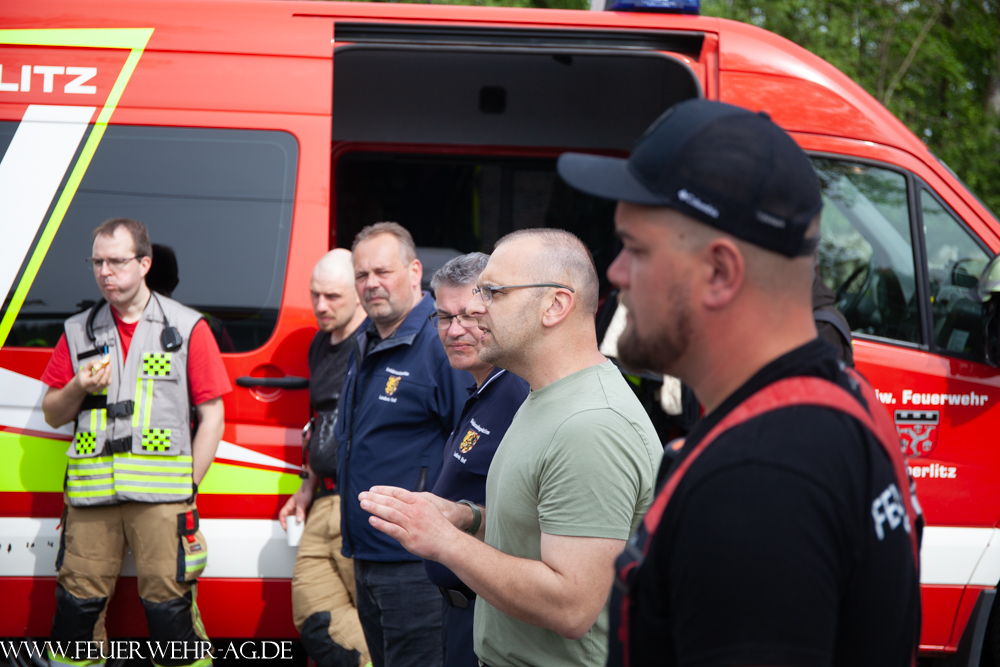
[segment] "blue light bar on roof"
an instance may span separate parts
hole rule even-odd
[[[659,12],[696,15],[700,14],[700,0],[608,0],[605,9],[609,11]]]

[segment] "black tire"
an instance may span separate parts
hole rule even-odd
[[[1000,667],[1000,602],[995,598],[988,621],[981,654],[980,667]]]

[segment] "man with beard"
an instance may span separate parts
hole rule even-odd
[[[351,251],[336,248],[323,256],[315,266],[310,281],[310,294],[314,313],[319,329],[308,350],[310,407],[314,415],[308,429],[308,455],[305,467],[307,476],[279,513],[279,523],[286,529],[286,518],[293,514],[305,527],[298,550],[292,580],[293,622],[300,633],[303,646],[319,667],[357,667],[368,662],[367,649],[355,605],[355,586],[352,562],[341,555],[340,500],[337,490],[337,444],[333,434],[339,401],[351,348],[348,340],[366,317],[354,287]]]
[[[838,361],[832,348],[817,338],[812,311],[813,253],[817,245],[822,201],[817,178],[804,151],[766,116],[714,101],[696,100],[675,105],[649,128],[628,160],[584,155],[562,155],[558,172],[569,184],[593,195],[619,200],[615,225],[625,247],[607,273],[621,291],[630,316],[618,350],[626,365],[674,375],[692,387],[706,411],[671,468],[660,472],[660,492],[616,566],[622,598],[611,603],[621,614],[613,631],[609,665],[765,665],[904,666],[914,664],[919,630],[918,513],[893,425],[865,380]]]
[[[442,663],[442,608],[440,591],[428,580],[421,560],[372,527],[358,504],[358,494],[382,483],[420,492],[433,487],[443,464],[443,448],[460,415],[471,374],[452,368],[430,319],[436,308],[432,297],[421,293],[422,268],[410,233],[397,223],[378,223],[362,229],[352,242],[355,288],[368,317],[350,339],[352,350],[335,429],[342,516],[343,556],[354,559],[357,609],[374,667],[433,667]]]
[[[372,526],[399,540],[409,551],[448,567],[477,595],[474,630],[475,653],[490,667],[604,665],[608,628],[605,608],[613,577],[613,563],[652,498],[652,482],[663,451],[650,420],[616,367],[597,350],[594,317],[598,303],[598,279],[589,251],[573,234],[557,229],[528,229],[501,238],[465,311],[480,322],[481,359],[524,378],[532,389],[501,442],[488,473],[485,507],[474,507],[383,485],[361,495],[361,507],[373,514]]]

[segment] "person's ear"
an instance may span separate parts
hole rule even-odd
[[[551,296],[542,303],[546,304],[542,314],[542,322],[543,326],[550,327],[554,326],[566,319],[572,310],[575,300],[575,295],[567,290],[560,288],[556,288]]]
[[[409,269],[411,272],[412,279],[411,283],[414,288],[419,289],[421,284],[423,272],[422,265],[419,259],[414,259],[411,263]]]
[[[722,309],[731,303],[743,286],[746,275],[745,259],[739,247],[732,240],[725,238],[717,238],[709,243],[700,254],[706,269],[704,273],[708,279],[704,286],[702,299],[705,307],[712,310]]]
[[[144,256],[139,259],[140,272],[142,277],[145,277],[150,269],[152,264],[152,259],[148,256]]]

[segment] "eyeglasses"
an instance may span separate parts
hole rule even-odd
[[[105,261],[113,272],[121,270],[129,261],[138,259],[138,256],[135,256],[127,258],[100,258],[88,257],[84,261],[96,271],[101,269]]]
[[[485,285],[473,289],[473,294],[479,294],[484,302],[487,306],[492,304],[495,293],[511,289],[537,287],[550,287],[566,289],[575,294],[574,288],[560,284],[552,283],[539,283],[537,284],[531,284],[513,285],[492,287]]]
[[[438,330],[445,330],[449,329],[453,320],[457,319],[459,325],[466,329],[478,326],[478,321],[473,317],[464,313],[460,313],[455,315],[440,315],[437,313],[432,313],[428,319]]]

